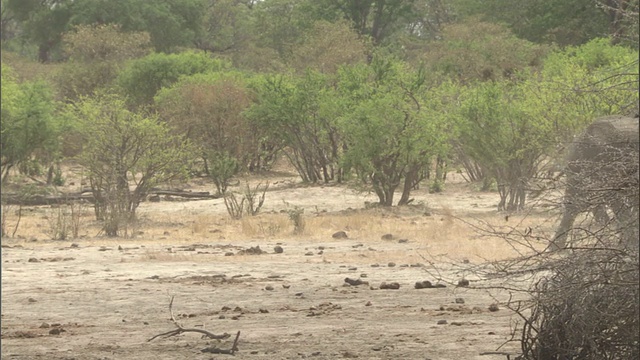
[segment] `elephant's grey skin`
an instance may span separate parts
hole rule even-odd
[[[595,121],[586,130],[570,147],[567,160],[566,179],[566,187],[564,197],[564,213],[550,246],[551,251],[565,248],[568,233],[572,229],[575,219],[580,213],[593,212],[596,220],[602,224],[610,221],[607,210],[614,215],[615,221],[622,231],[622,242],[627,246],[638,247],[638,208],[640,200],[638,193],[639,118],[619,116],[608,116]]]

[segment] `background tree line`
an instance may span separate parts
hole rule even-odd
[[[1,4],[2,76],[2,176],[4,185],[14,169],[30,176],[47,175],[47,183],[62,182],[58,163],[72,157],[85,166],[96,198],[96,217],[108,222],[110,216],[134,217],[137,205],[151,187],[168,180],[199,173],[210,176],[223,194],[231,178],[240,172],[268,170],[278,156],[285,156],[306,183],[356,181],[377,193],[381,205],[409,204],[411,190],[427,177],[434,192],[442,188],[445,172],[457,168],[470,180],[501,192],[500,210],[519,210],[525,206],[526,192],[552,159],[561,159],[558,148],[597,116],[636,112],[638,100],[638,0],[578,1],[535,0],[522,4],[513,1],[367,0],[160,0],[3,0]],[[118,233],[112,224],[107,233]]]

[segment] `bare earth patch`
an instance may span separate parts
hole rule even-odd
[[[444,255],[448,261],[473,264],[516,255],[514,249],[497,239],[479,237],[465,222],[478,218],[504,224],[503,215],[496,213],[497,194],[472,192],[462,184],[451,184],[443,194],[427,194],[425,190],[415,192],[416,206],[392,210],[364,209],[364,202],[375,198],[339,186],[311,187],[290,186],[294,179],[274,185],[268,193],[262,215],[233,222],[227,215],[222,200],[143,203],[139,211],[140,221],[131,239],[97,237],[98,225],[92,221],[90,208],[83,219],[82,238],[69,241],[46,241],[50,207],[27,208],[15,238],[2,240],[2,359],[223,359],[231,356],[201,351],[208,348],[230,349],[237,330],[241,333],[235,358],[248,359],[505,359],[504,355],[479,356],[483,352],[496,350],[517,352],[518,344],[510,340],[513,314],[504,308],[489,312],[490,305],[509,299],[506,293],[455,286],[463,274],[450,271],[450,263],[434,263]],[[175,329],[167,306],[174,295],[173,313],[182,327],[201,329],[217,334],[230,333],[230,337],[223,340],[203,339],[197,332],[146,341],[155,335]],[[304,209],[305,231],[296,236],[286,211],[298,206]],[[509,219],[510,224],[524,227],[547,221],[546,215]],[[414,283],[427,280],[447,287],[414,289]],[[399,289],[379,289],[382,284],[399,283]],[[347,239],[332,238],[336,231],[346,231]],[[360,285],[347,285],[345,278],[365,283]],[[245,251],[259,245],[262,254]],[[435,268],[442,279],[434,279]],[[282,247],[282,254],[273,250],[277,246]]]

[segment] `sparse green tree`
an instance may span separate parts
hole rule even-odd
[[[59,136],[62,128],[55,115],[55,105],[50,87],[42,81],[18,83],[13,76],[10,68],[2,64],[1,97],[1,135],[2,181],[6,180],[12,168],[17,167],[23,172],[33,174],[33,166],[49,165],[58,157],[59,143]]]
[[[268,148],[254,125],[250,124],[242,113],[251,105],[251,95],[246,83],[246,75],[234,72],[199,74],[184,78],[171,87],[162,89],[156,97],[155,102],[160,115],[175,131],[190,139],[200,150],[206,173],[213,178],[219,193],[223,193],[226,189],[229,179],[241,170],[257,171],[269,165],[268,159],[274,155],[264,151]]]
[[[285,155],[297,171],[303,181],[315,183],[321,181],[328,182],[337,177],[340,181],[340,170],[338,164],[342,143],[335,121],[337,117],[333,91],[329,86],[328,77],[316,71],[309,70],[301,77],[281,75],[259,77],[255,79],[256,104],[246,111],[246,116],[257,125],[262,133],[282,147]]]
[[[79,160],[86,170],[95,201],[96,219],[104,221],[104,231],[107,236],[117,236],[126,233],[128,224],[135,220],[135,213],[138,206],[152,188],[168,181],[185,177],[193,155],[190,144],[182,138],[172,135],[168,127],[154,116],[135,113],[126,109],[124,100],[112,95],[101,95],[71,105],[68,115],[74,117],[78,123],[85,141]]]
[[[340,119],[340,129],[345,139],[346,149],[344,156],[344,163],[347,168],[354,169],[361,179],[370,183],[379,199],[380,206],[392,206],[395,192],[398,188],[402,187],[402,195],[397,205],[404,205],[409,202],[411,189],[420,181],[426,167],[430,165],[433,156],[446,153],[448,140],[455,130],[447,124],[441,101],[446,98],[447,86],[443,84],[439,87],[429,83],[423,69],[413,70],[396,60],[375,57],[370,66],[356,66],[342,70],[339,85],[340,92],[349,100]]]

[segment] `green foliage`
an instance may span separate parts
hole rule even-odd
[[[230,179],[238,172],[238,163],[235,157],[230,156],[227,152],[222,152],[212,151],[207,153],[206,160],[208,165],[207,168],[208,174],[212,179],[216,186],[218,194],[223,194],[226,192]]]
[[[118,25],[101,25],[97,26],[81,25],[74,28],[74,31],[68,32],[63,35],[63,49],[69,60],[60,68],[55,77],[55,81],[60,95],[68,101],[74,101],[80,97],[94,94],[97,90],[110,87],[126,60],[142,56],[149,52],[149,35],[145,33],[123,33]]]
[[[235,160],[234,172],[240,170],[260,170],[269,166],[269,157],[274,155],[268,151],[270,146],[251,123],[243,116],[243,112],[251,105],[251,95],[247,85],[248,75],[237,72],[220,72],[216,73],[205,73],[184,77],[172,86],[161,90],[155,99],[156,106],[162,119],[166,121],[179,133],[183,134],[199,147],[207,164],[212,152],[216,158],[221,153]],[[210,165],[206,171],[213,175]]]
[[[124,100],[112,95],[104,95],[75,104],[70,107],[68,115],[76,117],[81,126],[82,135],[86,140],[79,161],[86,169],[96,203],[95,207],[97,219],[105,221],[104,231],[109,236],[117,236],[134,219],[136,209],[150,189],[162,183],[185,176],[194,152],[189,143],[171,134],[168,127],[153,116],[146,116],[126,110]],[[134,184],[133,191],[129,186]]]
[[[336,172],[340,172],[337,165],[341,142],[335,123],[338,109],[334,104],[334,95],[330,87],[326,76],[314,71],[308,71],[301,77],[279,75],[254,78],[253,84],[256,94],[256,103],[245,114],[260,130],[262,134],[284,148],[285,154],[296,169],[302,180],[306,182],[328,181],[333,180]]]
[[[38,59],[42,62],[47,62],[51,60],[51,53],[58,49],[61,39],[62,34],[66,29],[68,22],[72,15],[72,9],[75,1],[67,0],[47,0],[43,1],[31,0],[7,0],[6,5],[7,9],[13,13],[18,21],[21,25],[23,31],[21,35],[24,39],[33,42],[38,48]]]
[[[548,51],[547,47],[538,45],[516,37],[506,28],[500,25],[469,20],[463,23],[452,24],[444,26],[441,33],[441,40],[433,41],[423,53],[418,56],[430,69],[462,82],[469,82],[475,80],[489,81],[493,80],[508,79],[514,76],[517,72],[530,67],[536,67],[540,65],[543,58]]]
[[[617,114],[626,114],[637,108],[638,100],[638,51],[617,45],[612,45],[607,39],[596,39],[578,47],[571,47],[551,54],[545,59],[541,77],[547,89],[541,89],[540,93],[544,93],[547,98],[546,102],[549,109],[557,113],[566,114],[575,118],[574,122],[570,128],[575,131],[563,136],[572,136],[596,117],[604,115]]]
[[[225,61],[214,59],[203,53],[186,52],[177,54],[170,54],[154,53],[140,59],[134,60],[119,74],[117,81],[130,103],[139,106],[152,104],[154,97],[161,88],[170,86],[182,77],[200,73],[221,71],[231,66]]]
[[[508,0],[457,0],[455,6],[462,16],[469,16],[480,15],[484,20],[496,23],[506,23],[517,36],[538,43],[556,43],[560,45],[577,45],[608,33],[609,29],[609,21],[607,12],[600,6],[596,0],[532,0],[525,3]]]
[[[310,68],[323,73],[327,73],[331,74],[337,72],[338,67],[358,63],[363,63],[367,60],[368,46],[369,44],[362,40],[358,34],[345,22],[330,23],[325,21],[317,21],[313,26],[305,35],[301,43],[293,49],[293,55],[289,62],[291,65],[301,73]]]
[[[51,163],[57,154],[59,144],[58,139],[61,129],[60,125],[54,115],[55,106],[49,86],[41,81],[18,84],[15,80],[10,69],[3,64],[2,68],[1,93],[2,98],[1,107],[1,133],[2,179],[6,181],[11,167],[23,165],[23,171],[34,167],[29,164],[38,166],[38,162]]]
[[[386,39],[396,32],[405,30],[418,20],[420,15],[420,4],[423,2],[416,0],[393,0],[381,1],[367,0],[361,1],[339,0],[316,0],[314,5],[317,12],[326,19],[342,18],[347,19],[358,33],[363,36],[370,37],[375,45],[379,45],[384,43]]]
[[[72,16],[69,23],[73,25],[86,24],[119,24],[124,32],[146,32],[150,34],[152,44],[156,51],[165,52],[172,51],[179,47],[185,47],[192,45],[197,36],[202,30],[203,10],[206,6],[204,0],[157,0],[153,1],[139,0],[111,0],[107,1],[97,0],[82,0],[74,3]]]
[[[344,114],[340,118],[340,128],[346,143],[346,151],[344,155],[344,164],[358,173],[361,179],[368,179],[379,198],[380,205],[391,206],[393,202],[394,192],[404,179],[403,195],[398,204],[407,204],[412,187],[420,180],[419,175],[430,162],[433,155],[446,153],[446,145],[452,132],[447,126],[445,114],[441,113],[442,107],[441,101],[449,90],[446,84],[430,87],[422,70],[412,70],[395,60],[375,58],[370,66],[358,66],[342,69],[338,90],[348,99]]]
[[[72,31],[66,32],[63,36],[64,53],[68,57],[70,61],[83,62],[122,61],[143,56],[150,52],[150,37],[148,33],[144,32],[123,32],[120,25],[111,24],[107,25],[79,25],[74,27]]]

